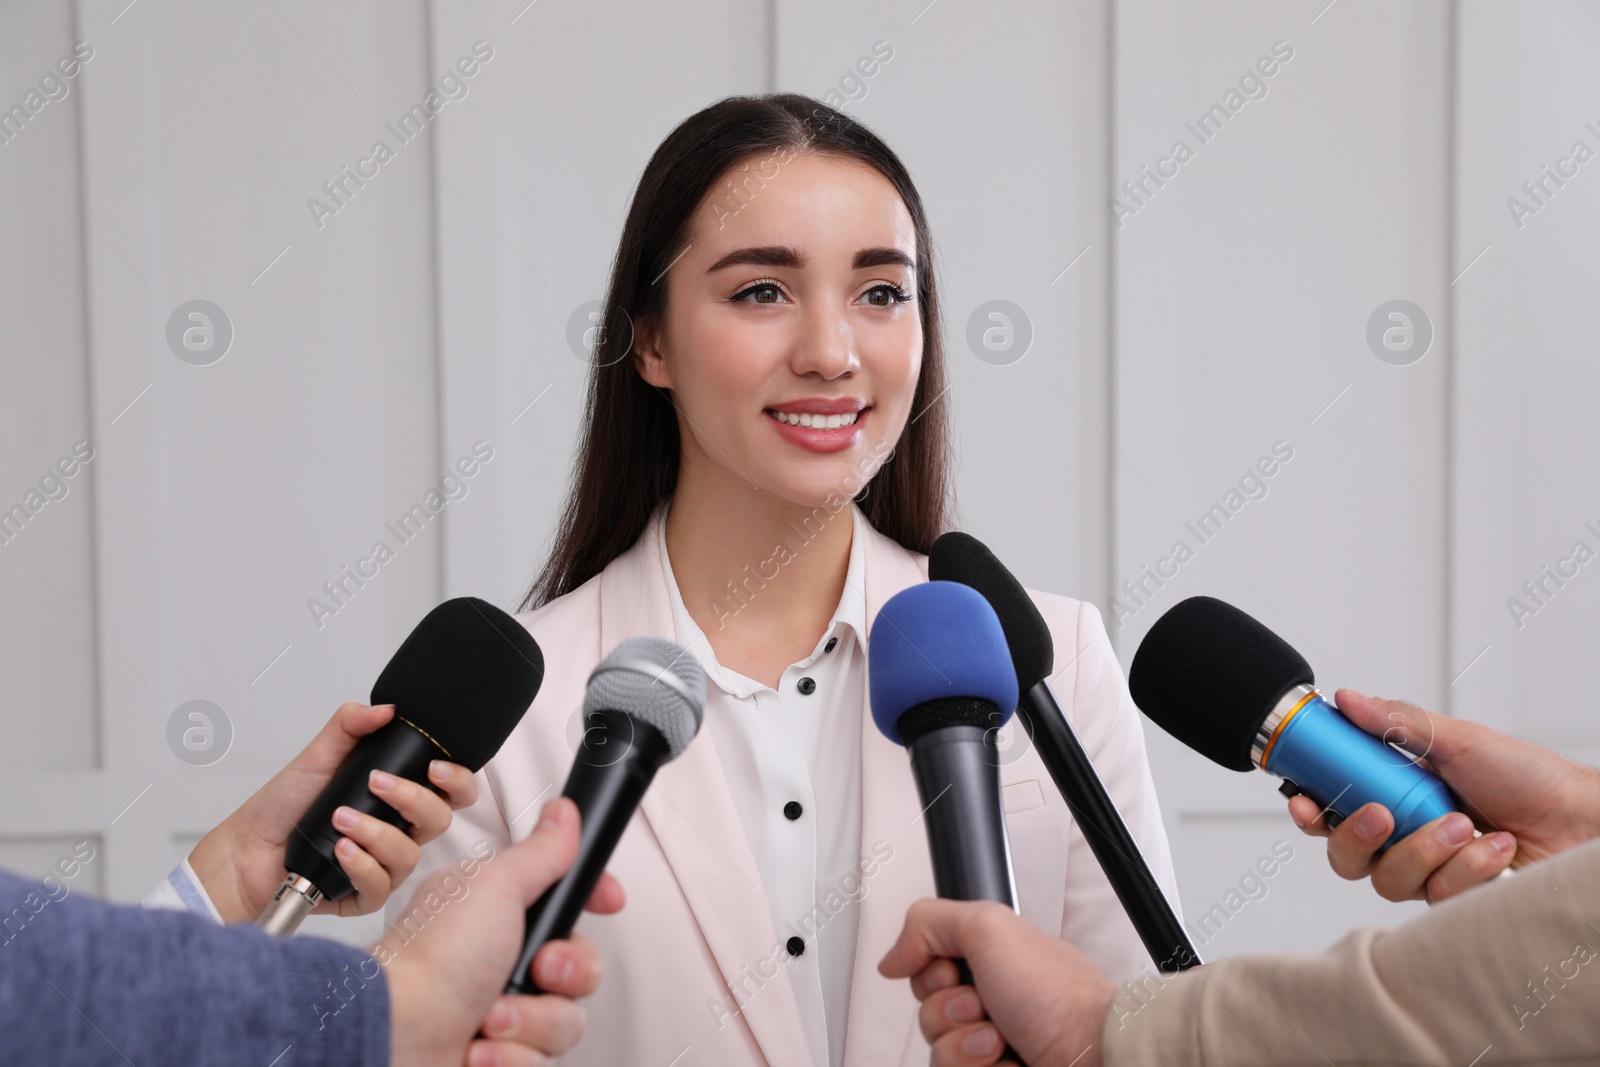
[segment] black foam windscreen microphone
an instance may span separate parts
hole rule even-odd
[[[1223,766],[1240,772],[1258,768],[1286,780],[1280,790],[1291,796],[1302,792],[1322,806],[1330,826],[1370,802],[1380,803],[1392,813],[1395,826],[1384,848],[1462,806],[1443,781],[1407,756],[1353,724],[1315,688],[1311,666],[1292,646],[1244,611],[1213,597],[1197,596],[1178,603],[1156,621],[1142,641],[1130,667],[1130,687],[1135,700],[1147,716],[1178,740]]]
[[[524,944],[504,992],[529,995],[541,992],[531,973],[533,959],[544,943],[568,937],[659,768],[682,754],[696,735],[701,724],[707,681],[699,662],[684,648],[659,637],[641,636],[622,641],[591,673],[584,698],[584,734],[562,794],[575,801],[581,816],[579,850],[571,868],[530,907],[525,918]]]
[[[322,899],[338,900],[355,892],[333,851],[341,835],[332,825],[333,811],[344,805],[400,827],[406,825],[400,813],[372,793],[367,781],[374,768],[434,788],[427,778],[428,765],[435,759],[452,761],[476,772],[496,753],[532,703],[544,678],[542,651],[525,628],[507,613],[480,598],[462,597],[443,602],[427,614],[396,651],[373,685],[371,703],[395,705],[394,719],[359,742],[289,836],[284,859],[288,876],[257,924],[275,934],[290,934]]]
[[[1216,598],[1195,595],[1180,602],[1161,616],[1146,634],[1129,668],[1132,696],[1145,714],[1180,742],[1226,768],[1243,772],[1256,768],[1250,752],[1258,728],[1281,696],[1295,687],[1314,684],[1314,672],[1303,656],[1283,639],[1242,610]]]
[[[929,553],[929,579],[954,581],[972,587],[988,601],[998,617],[1012,656],[1020,695],[1017,714],[1150,956],[1162,972],[1184,970],[1202,962],[1047,683],[1054,661],[1053,642],[1047,622],[1023,586],[981,541],[963,532],[949,532],[937,539]]]

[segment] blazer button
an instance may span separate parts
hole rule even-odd
[[[830,653],[836,646],[838,641],[837,637],[830,637],[824,648],[824,653]]]
[[[802,677],[797,684],[798,691],[803,695],[810,695],[816,690],[816,683],[811,677]]]
[[[792,936],[786,943],[787,950],[791,956],[796,957],[800,956],[804,952],[805,946],[804,940],[797,936]]]
[[[791,801],[785,804],[783,811],[785,817],[791,821],[798,820],[801,816],[803,812],[802,806],[799,802]]]

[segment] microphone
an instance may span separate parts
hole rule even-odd
[[[427,778],[428,764],[435,759],[450,760],[476,772],[496,753],[523,716],[541,686],[544,672],[543,654],[527,630],[510,615],[480,598],[462,597],[446,601],[430,611],[403,642],[373,684],[371,703],[396,705],[393,719],[374,733],[362,738],[288,837],[284,863],[289,874],[256,924],[272,934],[291,935],[319,901],[342,899],[355,891],[333,853],[341,834],[331,826],[333,810],[345,805],[400,827],[406,824],[400,813],[369,791],[368,776],[374,768],[434,788]]]
[[[524,946],[504,991],[509,994],[533,994],[541,992],[531,974],[532,960],[544,943],[569,936],[623,833],[660,767],[681,755],[700,729],[707,682],[700,664],[687,650],[662,638],[643,636],[628,639],[616,647],[589,676],[584,702],[585,733],[562,794],[574,800],[581,814],[579,850],[572,867],[533,904],[526,914]]]
[[[906,588],[881,606],[869,634],[869,691],[873,720],[886,737],[909,750],[934,866],[936,891],[940,897],[958,900],[993,900],[1015,908],[1015,887],[1001,802],[996,732],[1012,714],[1017,702],[1016,680],[1003,631],[992,607],[973,589],[954,582],[934,581]]]
[[[1017,714],[1146,949],[1161,972],[1169,973],[1197,966],[1202,962],[1046,681],[1053,670],[1053,643],[1048,624],[1022,585],[980,540],[962,532],[949,532],[937,539],[929,552],[929,576],[936,580],[950,580],[972,587],[984,597],[997,615],[1011,654],[1020,697]]]
[[[1259,768],[1286,780],[1280,790],[1290,796],[1303,792],[1325,809],[1331,826],[1369,802],[1378,802],[1393,813],[1396,829],[1383,845],[1385,849],[1430,821],[1460,809],[1444,782],[1381,740],[1356,727],[1313,687],[1314,675],[1308,661],[1267,627],[1231,604],[1198,595],[1177,604],[1156,621],[1137,650],[1130,669],[1131,694],[1146,715],[1179,741],[1224,767],[1241,772]]]
[[[1017,707],[1016,679],[1003,630],[993,608],[973,588],[949,581],[931,581],[904,589],[882,605],[870,629],[868,648],[869,696],[874,722],[886,737],[908,748],[930,849],[937,895],[948,900],[994,900],[1016,910],[1016,892],[1001,798],[996,734]],[[963,958],[955,961],[962,984],[974,985],[972,973]],[[1007,1045],[1001,1057],[1021,1065],[1021,1058]]]

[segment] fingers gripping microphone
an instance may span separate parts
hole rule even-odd
[[[531,973],[532,960],[544,943],[569,936],[629,822],[660,767],[681,755],[701,727],[707,682],[700,664],[688,651],[665,639],[639,636],[621,643],[590,675],[584,702],[585,734],[562,794],[574,800],[581,814],[580,842],[574,865],[531,906],[526,915],[524,946],[504,992],[524,994],[540,993]]]
[[[433,788],[426,775],[432,759],[450,760],[476,772],[495,754],[525,713],[543,681],[543,653],[526,629],[511,616],[486,601],[466,596],[446,601],[429,612],[400,646],[373,685],[371,703],[396,705],[394,719],[360,741],[287,839],[285,861],[288,876],[257,923],[273,934],[290,934],[321,899],[338,900],[355,892],[333,851],[341,835],[332,825],[332,812],[344,805],[402,827],[404,817],[368,789],[368,774],[376,768]]]
[[[1313,687],[1313,671],[1299,653],[1253,617],[1220,600],[1199,596],[1182,601],[1157,620],[1141,644],[1130,667],[1131,694],[1144,713],[1178,740],[1228,769],[1243,771],[1259,768],[1286,780],[1287,793],[1304,792],[1339,820],[1374,800],[1392,811],[1396,826],[1384,848],[1438,817],[1460,809],[1445,783],[1387,744],[1352,724]]]
[[[939,537],[929,553],[929,578],[959,582],[978,591],[996,612],[1011,653],[1020,696],[1018,716],[1154,963],[1164,972],[1187,969],[1201,962],[1194,948],[1046,681],[1053,669],[1053,643],[1048,625],[1026,590],[983,543],[965,533],[951,532]]]

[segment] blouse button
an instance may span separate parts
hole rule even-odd
[[[802,805],[796,801],[791,801],[786,803],[783,809],[783,813],[788,820],[793,821],[798,820],[801,816],[803,812]]]
[[[792,936],[786,943],[787,950],[791,956],[796,957],[800,956],[805,950],[805,944],[804,940],[797,936]]]
[[[810,695],[816,690],[816,683],[811,677],[802,677],[797,684],[798,691],[803,695]]]
[[[830,637],[824,648],[824,653],[830,653],[836,646],[838,641],[837,637]]]

